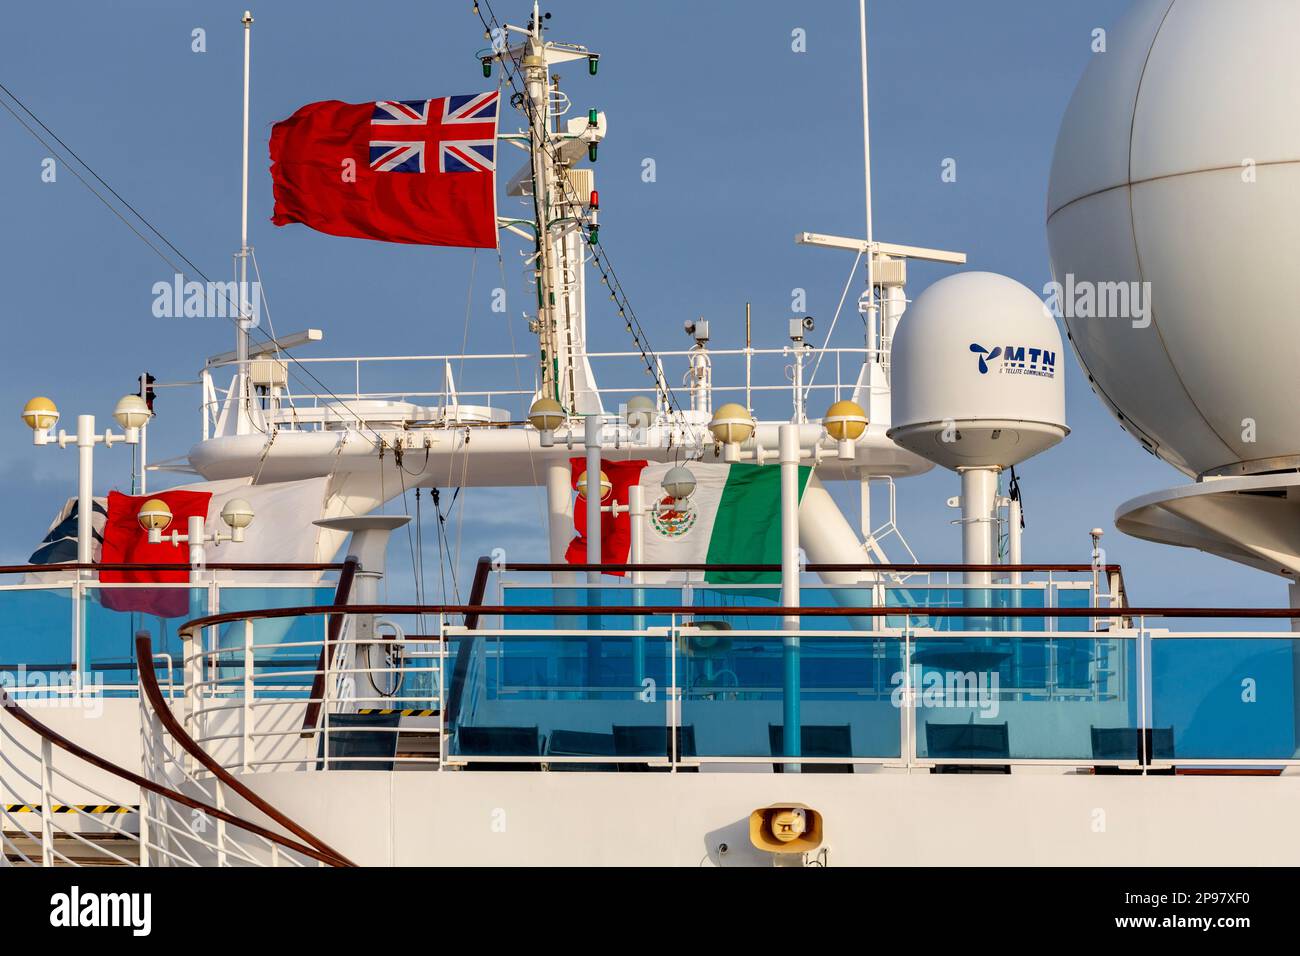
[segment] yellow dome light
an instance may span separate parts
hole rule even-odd
[[[724,460],[735,461],[739,459],[739,446],[753,435],[755,428],[754,420],[750,411],[738,403],[727,403],[716,409],[708,427],[715,440],[724,446]]]
[[[552,434],[554,430],[564,423],[567,417],[564,408],[557,400],[547,397],[542,397],[533,402],[529,409],[528,418],[529,423],[540,433],[540,444],[544,447],[550,447],[552,443]]]
[[[823,419],[823,425],[828,435],[839,444],[838,458],[852,460],[855,456],[853,445],[864,433],[868,424],[866,413],[857,403],[849,400],[842,400],[836,402],[829,407]]]
[[[46,432],[59,421],[59,412],[54,402],[47,397],[37,396],[27,402],[21,414],[22,420],[35,432]]]
[[[165,501],[156,498],[146,501],[139,511],[137,519],[141,527],[147,531],[161,531],[169,526],[173,518],[173,514]]]
[[[612,484],[603,469],[600,473],[600,499],[603,500],[612,492]],[[577,484],[577,491],[579,496],[585,499],[587,496],[587,477],[588,473],[584,470],[579,477]]]

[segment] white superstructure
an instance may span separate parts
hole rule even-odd
[[[938,280],[908,306],[908,260],[964,265],[963,253],[880,242],[872,230],[868,160],[865,239],[801,232],[796,241],[858,254],[834,316],[791,318],[787,347],[714,349],[706,320],[688,324],[691,348],[653,351],[603,255],[593,160],[608,129],[604,113],[577,111],[550,71],[557,62],[598,67],[595,50],[550,39],[536,3],[526,27],[485,20],[484,64],[513,95],[519,126],[500,135],[525,161],[503,190],[533,213],[498,218],[507,241],[524,243],[537,353],[355,357],[298,355],[324,337],[315,329],[263,343],[241,325],[233,352],[211,357],[200,372],[201,437],[183,458],[155,464],[223,483],[219,510],[177,521],[160,500],[141,509],[138,533],[176,548],[178,579],[113,580],[124,571],[94,557],[95,503],[87,464],[74,528],[80,561],[70,567],[23,566],[24,583],[0,587],[23,631],[0,719],[1,864],[108,862],[155,865],[530,864],[1210,864],[1286,862],[1299,849],[1300,679],[1292,611],[1255,609],[1254,631],[1222,624],[1235,610],[1137,607],[1093,530],[1090,561],[1023,565],[1015,466],[1067,437],[1062,334],[1039,296],[1004,275],[966,271]],[[1065,326],[1094,385],[1147,446],[1202,482],[1126,504],[1119,526],[1291,575],[1300,573],[1292,389],[1296,367],[1275,314],[1288,275],[1277,258],[1294,228],[1293,117],[1272,128],[1247,108],[1210,136],[1200,112],[1229,113],[1200,52],[1213,37],[1220,74],[1257,69],[1242,43],[1284,76],[1300,76],[1279,51],[1300,23],[1290,6],[1269,0],[1216,36],[1208,3],[1140,2],[1081,84],[1060,133],[1047,222]],[[384,582],[388,540],[408,519],[373,513],[412,488],[545,487],[549,563],[520,565],[503,552],[483,556],[453,604],[387,604]],[[894,521],[895,482],[938,465],[961,474],[962,562],[917,564]],[[713,527],[756,531],[758,558],[644,566],[644,536],[671,537],[692,522],[693,468],[718,468]],[[1076,286],[1150,276],[1150,324],[1070,315]],[[598,274],[632,340],[626,352],[596,353],[587,344],[587,293]],[[590,526],[627,521],[630,564],[604,554],[600,534],[583,542],[594,568],[564,562],[578,507]],[[814,332],[834,328],[862,265],[862,347],[815,348]],[[1222,150],[1241,140],[1259,146],[1257,193],[1232,193]],[[1219,432],[1254,399],[1269,441],[1260,456]],[[660,487],[614,492],[616,464],[672,462]],[[323,393],[290,386],[290,371],[351,371],[353,389]],[[268,561],[253,545],[266,540],[291,555],[304,528],[321,562]],[[41,399],[26,411],[39,445],[58,415]],[[856,483],[856,529],[827,486]],[[871,485],[888,486],[889,515],[871,515]],[[1233,332],[1269,355],[1248,369]],[[518,361],[533,363],[533,381],[515,379]],[[1248,701],[1241,675],[1267,691]]]

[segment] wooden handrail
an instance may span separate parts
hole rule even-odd
[[[853,572],[866,571],[889,572],[1060,572],[1083,573],[1095,570],[1092,564],[935,564],[809,563],[801,566],[801,570],[812,572]],[[589,564],[545,563],[510,563],[498,565],[497,570],[523,572],[609,572],[644,571],[662,572],[685,571],[749,572],[779,572],[782,565],[767,563],[731,564],[688,563],[611,563]],[[1103,572],[1122,572],[1121,565],[1108,564],[1097,567]]]
[[[38,736],[90,765],[144,789],[270,841],[278,845],[331,866],[354,866],[345,859],[283,836],[271,830],[195,799],[126,769],[74,743],[35,718],[0,686],[0,710],[10,713],[22,724]]]
[[[0,574],[23,573],[45,573],[76,570],[111,571],[189,571],[193,567],[188,563],[140,563],[124,562],[108,563],[92,562],[86,563],[62,562],[51,564],[0,565]],[[344,565],[337,563],[313,563],[309,562],[287,563],[255,562],[205,562],[204,568],[212,570],[247,571],[318,571],[341,570]]]
[[[339,638],[345,619],[344,614],[335,614],[330,617],[327,627],[326,640],[322,647],[300,734],[303,738],[315,735],[325,688],[325,674],[332,664],[335,645]],[[346,605],[359,563],[355,557],[349,557],[343,562],[333,602],[335,606]]]
[[[420,605],[377,604],[338,606],[307,606],[228,612],[197,618],[180,625],[179,633],[186,634],[198,629],[235,621],[307,616],[319,614],[400,614],[417,615],[458,614],[462,615],[571,616],[609,615],[618,616],[686,615],[833,618],[906,616],[913,617],[1097,618],[1102,619],[1149,617],[1203,619],[1300,619],[1300,608],[1193,608],[1159,607],[1088,608],[1080,607],[924,607],[900,606],[816,607],[669,605],[573,605],[555,606],[459,605],[450,604]],[[1081,638],[1093,632],[1079,632]]]
[[[801,567],[808,572],[842,572],[869,571],[894,572],[1061,572],[1082,573],[1094,570],[1091,564],[943,564],[809,563]],[[497,565],[497,570],[523,572],[588,571],[622,572],[636,570],[662,572],[685,571],[753,572],[780,571],[780,564],[643,563],[638,565],[626,563],[578,564],[557,563],[514,563]],[[63,562],[54,564],[0,565],[0,574],[23,573],[49,573],[78,570],[111,571],[189,571],[192,565],[186,563],[89,563]],[[342,570],[345,563],[279,563],[207,562],[203,567],[213,570],[246,571],[319,571]],[[1122,566],[1108,563],[1098,568],[1106,573],[1122,573]]]
[[[163,697],[152,668],[143,668],[140,672],[140,682],[148,702],[164,727],[187,753],[191,755],[220,781],[279,825],[312,846],[321,854],[335,861],[338,866],[356,866],[352,862],[300,825],[291,820],[231,774],[193,740],[180,724]],[[152,640],[146,631],[136,634],[135,643],[137,660],[153,660]]]

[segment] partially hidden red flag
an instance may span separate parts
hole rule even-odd
[[[307,105],[273,127],[269,145],[275,202],[273,224],[301,223],[326,234],[401,243],[488,248],[498,247],[495,198],[496,139],[499,92],[428,99],[351,104],[331,100]]]
[[[104,564],[126,563],[176,564],[189,562],[189,553],[187,544],[173,546],[169,539],[155,545],[148,542],[147,533],[138,522],[139,511],[146,501],[156,498],[165,501],[174,516],[164,535],[176,530],[186,534],[189,517],[207,516],[212,492],[172,490],[144,496],[132,496],[110,491],[107,500],[107,516],[104,527],[101,560]],[[101,604],[113,610],[142,612],[163,617],[179,617],[187,614],[191,605],[188,589],[105,588],[100,591]],[[105,571],[100,572],[100,583],[170,583],[188,581],[188,570],[150,571]]]
[[[628,514],[624,512],[616,516],[608,512],[601,512],[601,563],[628,563],[631,541],[631,522]],[[639,482],[641,472],[648,465],[646,460],[626,461],[603,461],[601,468],[612,485],[609,497],[601,502],[606,505],[614,501],[627,505],[629,487]],[[574,517],[576,534],[566,550],[565,559],[568,564],[584,564],[587,559],[587,527],[586,500],[580,498],[575,505]],[[576,491],[579,479],[586,468],[585,458],[571,458],[571,485]],[[609,573],[622,576],[624,572],[618,571]]]

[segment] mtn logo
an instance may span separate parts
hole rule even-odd
[[[1042,348],[1009,345],[987,348],[977,343],[970,343],[969,350],[977,355],[979,372],[983,376],[995,369],[1001,374],[1026,375],[1053,378],[1056,370],[1056,353]]]

